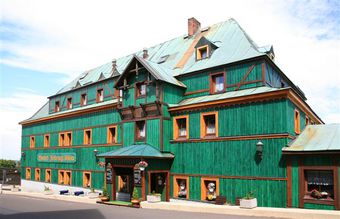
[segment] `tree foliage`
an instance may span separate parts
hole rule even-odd
[[[16,166],[16,161],[12,160],[10,160],[0,159],[0,168],[15,168]]]

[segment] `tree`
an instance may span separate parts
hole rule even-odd
[[[0,168],[10,168],[12,169],[16,167],[16,161],[12,160],[10,160],[0,159]]]

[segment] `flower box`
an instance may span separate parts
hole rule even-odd
[[[257,207],[257,199],[255,198],[251,199],[241,199],[240,202],[240,207],[242,208],[251,209]]]
[[[151,203],[161,202],[161,195],[147,195],[147,201]]]

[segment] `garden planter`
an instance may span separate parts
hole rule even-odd
[[[161,196],[159,195],[147,195],[147,201],[151,203],[161,202]]]
[[[102,202],[104,202],[109,201],[109,197],[107,196],[101,196],[98,198],[100,198]]]
[[[255,198],[251,199],[241,199],[240,202],[240,207],[242,208],[251,209],[257,207],[257,199]]]

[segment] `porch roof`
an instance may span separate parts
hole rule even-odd
[[[157,149],[154,147],[148,144],[135,144],[129,146],[123,147],[119,149],[99,154],[98,157],[106,157],[127,158],[137,158],[135,157],[142,158],[170,158],[168,159],[174,158],[174,154],[167,152],[162,152]]]
[[[289,146],[282,149],[283,153],[288,152],[309,152],[336,151],[340,151],[340,124],[326,124],[322,125],[308,125],[299,136],[288,145]]]

